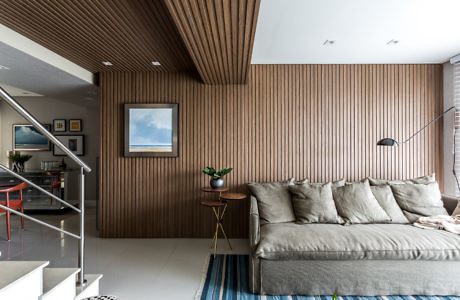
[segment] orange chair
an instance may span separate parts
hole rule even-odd
[[[23,183],[16,185],[16,186],[0,190],[0,194],[6,194],[6,201],[0,201],[1,205],[8,207],[14,210],[23,212],[23,190],[28,187],[27,183],[23,182]],[[6,222],[7,232],[8,242],[10,239],[10,233],[11,229],[10,220],[10,212],[6,211]],[[19,191],[19,199],[10,199],[10,193]],[[24,228],[24,219],[25,218],[21,217],[21,227]],[[6,210],[0,209],[0,213]]]

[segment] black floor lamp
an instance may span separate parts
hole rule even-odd
[[[402,142],[399,142],[392,138],[384,138],[378,141],[377,144],[379,146],[398,146],[406,143],[422,132],[433,123],[435,122],[442,117],[447,113],[455,108],[456,107],[452,106],[433,119],[420,129],[408,138]],[[452,171],[456,180],[456,181],[459,193],[460,191],[460,183],[457,175],[455,171],[455,150],[454,152],[453,167]]]

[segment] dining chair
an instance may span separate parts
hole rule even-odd
[[[19,211],[23,213],[23,190],[29,186],[24,182],[9,188],[0,189],[0,194],[6,194],[6,200],[0,200],[0,204],[4,206],[8,207],[14,210]],[[5,211],[6,215],[6,221],[7,237],[9,242],[11,236],[10,231],[11,233],[10,215],[11,213],[0,208],[0,213]],[[10,194],[14,192],[18,192],[19,196],[17,199],[11,199]],[[24,229],[24,219],[21,215],[21,228]]]

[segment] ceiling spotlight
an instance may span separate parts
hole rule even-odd
[[[2,65],[0,65],[0,70],[10,70],[10,68]]]
[[[152,65],[155,66],[159,66],[162,64],[158,61],[152,61]]]
[[[399,40],[392,39],[386,43],[388,44],[386,45],[395,45],[399,43]]]
[[[113,64],[109,61],[103,61],[102,64],[106,66],[112,66]]]
[[[335,42],[335,40],[326,40],[323,44],[323,46],[333,45]]]

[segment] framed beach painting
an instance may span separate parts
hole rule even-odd
[[[49,151],[51,144],[47,138],[43,135],[32,125],[13,124],[13,148],[14,151]],[[52,129],[50,124],[42,124],[48,130]]]
[[[124,155],[130,157],[178,157],[178,104],[125,104],[125,132]]]

